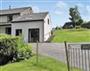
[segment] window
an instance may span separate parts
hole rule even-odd
[[[35,42],[39,41],[39,28],[35,28],[33,29],[29,29],[28,32],[28,42]]]
[[[9,15],[8,18],[8,22],[11,22],[13,18],[12,15]]]
[[[22,29],[16,29],[16,36],[18,36],[22,34]]]
[[[49,18],[48,20],[48,25],[49,23]]]
[[[6,27],[5,31],[7,35],[8,34],[11,34],[11,27]]]

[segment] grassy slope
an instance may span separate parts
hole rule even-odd
[[[90,42],[90,30],[57,30],[54,32],[55,36],[52,41],[53,42],[62,42],[66,41],[71,42]]]
[[[22,61],[18,63],[7,64],[7,65],[0,67],[1,70],[0,71],[67,71],[67,69],[66,65],[61,62],[55,60],[50,58],[44,57],[39,57],[39,63],[37,66],[35,62],[35,57],[32,57],[32,58],[28,60]],[[73,71],[80,71],[75,69],[74,69]]]

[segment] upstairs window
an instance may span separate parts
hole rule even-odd
[[[8,22],[11,22],[13,18],[12,14],[11,16],[10,14],[8,17]]]
[[[48,25],[49,23],[49,18],[48,20]]]

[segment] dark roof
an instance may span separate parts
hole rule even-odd
[[[33,9],[30,7],[24,7],[20,8],[16,8],[10,9],[0,10],[0,15],[4,15],[13,14],[17,14],[25,10],[26,9],[31,8],[29,9]]]
[[[65,29],[75,28],[73,27],[75,26],[73,22],[66,22],[63,26],[64,30]]]
[[[40,13],[35,13],[24,15],[21,16],[11,21],[14,22],[24,22],[31,21],[35,21],[42,20],[47,16],[48,12],[44,12]]]

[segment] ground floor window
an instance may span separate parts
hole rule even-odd
[[[29,29],[28,32],[28,42],[35,42],[39,41],[39,35],[40,37],[39,33],[39,29],[37,28],[35,29]]]
[[[5,29],[5,33],[10,35],[11,33],[11,27],[6,27]]]
[[[16,36],[18,36],[22,34],[22,29],[16,29]]]

